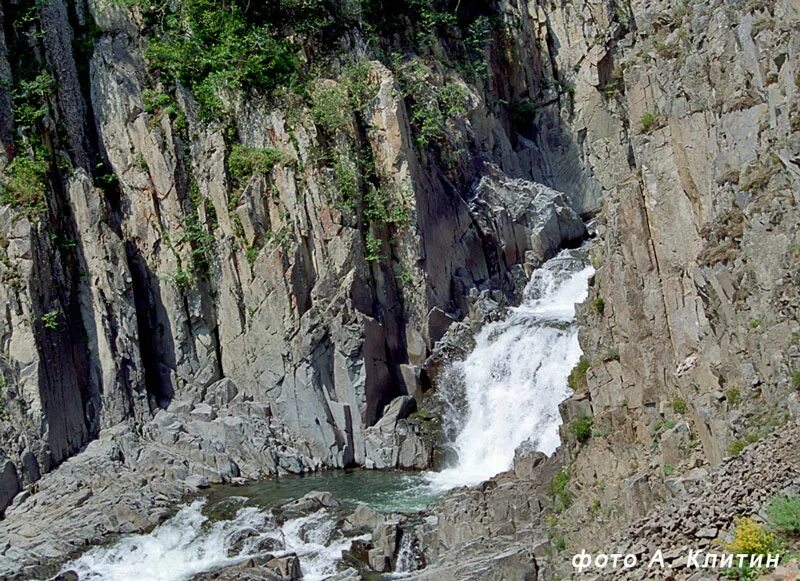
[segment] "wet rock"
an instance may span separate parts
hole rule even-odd
[[[0,507],[4,507],[0,511],[1,514],[5,508],[17,494],[20,490],[20,484],[15,465],[9,459],[2,463],[2,470],[0,470]]]
[[[387,406],[383,416],[376,425],[365,430],[365,465],[369,468],[383,469],[392,468],[414,468],[421,469],[430,465],[432,457],[432,443],[426,438],[421,426],[406,419],[416,410],[416,400],[410,396],[401,396],[396,398]]]
[[[265,566],[267,570],[279,576],[282,580],[291,581],[295,581],[303,577],[301,569],[301,565],[300,558],[295,555],[289,555],[278,558],[274,558],[266,562]]]
[[[79,576],[77,572],[71,570],[59,574],[52,578],[48,581],[79,581]]]
[[[208,480],[204,477],[200,475],[191,475],[184,480],[187,487],[194,489],[201,489],[208,488],[209,484]]]
[[[353,513],[345,517],[343,525],[343,530],[348,533],[369,532],[371,535],[375,529],[386,520],[386,516],[365,504],[359,504]]]
[[[350,549],[343,551],[342,559],[344,563],[358,567],[362,567],[364,565],[369,565],[369,551],[374,548],[371,542],[360,539],[356,539],[351,544]]]
[[[278,507],[275,512],[284,520],[307,515],[322,509],[337,507],[339,503],[332,494],[327,492],[311,491],[302,497]]]
[[[391,570],[389,558],[382,550],[376,548],[369,550],[368,557],[369,566],[370,566],[372,570],[379,572],[388,572]]]

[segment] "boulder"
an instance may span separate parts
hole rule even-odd
[[[337,507],[339,504],[333,495],[328,492],[312,491],[302,497],[282,505],[275,510],[276,514],[284,520],[298,517],[310,514],[322,509]]]
[[[0,515],[4,510],[8,506],[20,490],[20,484],[15,465],[10,460],[6,460],[3,464],[0,473]]]
[[[265,565],[267,570],[279,576],[282,580],[289,581],[296,581],[303,577],[301,570],[300,558],[296,554],[291,554],[282,557],[270,559]]]
[[[368,555],[369,565],[374,571],[381,572],[386,572],[390,571],[390,564],[389,557],[384,552],[379,549],[370,549]]]

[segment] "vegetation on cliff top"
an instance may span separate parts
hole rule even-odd
[[[473,75],[484,75],[488,70],[485,53],[491,27],[489,17],[472,9],[455,10],[458,4],[425,0],[408,0],[387,5],[381,0],[368,0],[364,2],[293,0],[259,3],[236,0],[222,4],[213,0],[183,0],[167,3],[150,0],[118,0],[125,6],[138,8],[150,35],[145,55],[151,67],[167,84],[180,83],[189,88],[200,106],[201,115],[207,118],[219,117],[226,110],[221,95],[228,91],[251,90],[270,95],[280,89],[306,94],[310,83],[326,68],[341,58],[337,51],[354,31],[367,38],[372,58],[384,57],[388,37],[402,39],[393,49],[430,47],[437,38],[447,39],[449,52],[458,68]]]
[[[253,174],[268,176],[274,164],[285,161],[277,150],[241,146],[231,111],[238,95],[255,94],[285,106],[287,123],[292,126],[306,110],[320,131],[319,161],[332,165],[337,191],[331,197],[348,222],[363,232],[364,258],[371,263],[382,258],[393,227],[407,222],[408,214],[398,195],[391,195],[375,168],[371,150],[365,140],[369,104],[378,91],[369,60],[378,60],[394,71],[407,105],[418,146],[435,150],[448,167],[454,167],[461,155],[460,146],[447,145],[446,133],[452,119],[467,113],[468,88],[459,83],[443,81],[441,70],[434,72],[425,61],[433,59],[473,80],[487,75],[489,38],[497,31],[491,6],[442,0],[405,0],[390,3],[384,0],[281,0],[262,4],[239,0],[221,3],[210,0],[180,0],[167,4],[153,0],[115,0],[134,12],[147,40],[144,53],[155,86],[142,94],[143,108],[150,115],[166,115],[180,131],[186,129],[186,117],[176,100],[178,86],[187,88],[193,96],[201,121],[222,121],[228,128],[228,169],[234,191],[229,206],[232,211],[238,205],[239,191]],[[188,288],[194,275],[208,266],[178,273],[182,288]],[[253,264],[263,241],[246,244],[249,263]],[[353,59],[351,45],[364,41],[364,54]],[[239,216],[231,217],[238,239],[243,233]],[[201,237],[202,224],[190,238]],[[193,248],[203,249],[206,245],[191,243]]]

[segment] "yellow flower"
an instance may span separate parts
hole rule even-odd
[[[730,543],[724,546],[725,550],[731,553],[738,554],[763,555],[777,552],[777,543],[774,535],[751,518],[736,518],[736,523],[734,540]]]

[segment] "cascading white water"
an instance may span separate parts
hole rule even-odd
[[[400,537],[394,573],[391,577],[396,579],[405,578],[418,569],[420,565],[420,553],[418,547],[415,547],[415,537],[404,532]]]
[[[558,429],[562,421],[557,407],[570,393],[567,383],[568,375],[581,356],[574,319],[575,304],[584,301],[588,293],[588,280],[594,271],[575,251],[565,250],[536,270],[526,288],[523,303],[512,310],[505,320],[486,325],[477,336],[475,348],[464,361],[452,364],[443,376],[443,394],[445,398],[463,398],[467,410],[461,412],[451,404],[444,416],[445,434],[457,432],[453,446],[458,458],[456,464],[437,473],[427,473],[427,480],[434,489],[445,490],[459,486],[472,486],[510,468],[517,448],[524,444],[550,455],[560,444]]]
[[[63,566],[62,571],[76,571],[81,581],[141,581],[185,581],[197,574],[237,564],[250,558],[268,553],[279,556],[293,552],[299,556],[305,580],[314,581],[324,579],[335,573],[343,550],[349,548],[355,537],[346,538],[336,531],[336,518],[322,510],[307,516],[289,520],[279,527],[274,523],[269,512],[253,507],[240,508],[230,520],[211,521],[201,512],[205,501],[196,501],[182,509],[174,516],[148,534],[126,536],[111,546],[92,549],[79,558]]]

